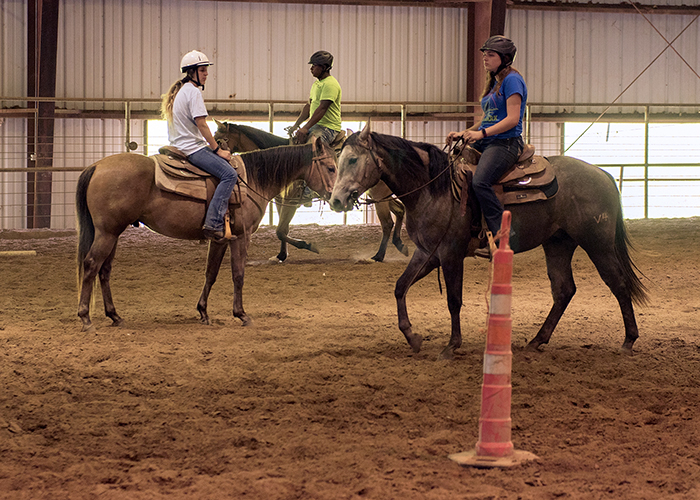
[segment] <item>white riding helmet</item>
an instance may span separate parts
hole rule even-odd
[[[181,63],[181,70],[184,74],[188,69],[202,66],[209,66],[213,65],[205,54],[201,52],[196,50],[192,50],[183,56]]]

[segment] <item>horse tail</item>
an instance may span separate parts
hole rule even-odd
[[[76,191],[76,211],[78,235],[77,262],[78,281],[79,289],[81,284],[83,269],[83,263],[94,240],[95,234],[95,230],[92,218],[87,203],[87,189],[95,170],[96,165],[94,164],[85,169],[81,174],[78,180]]]
[[[612,176],[608,174],[618,194],[618,200],[619,208],[616,223],[616,229],[614,246],[617,259],[621,265],[625,283],[630,292],[633,303],[640,305],[647,305],[649,301],[648,290],[641,281],[638,274],[644,275],[634,263],[629,253],[629,249],[633,249],[633,247],[623,219],[621,203],[619,199],[619,192]]]

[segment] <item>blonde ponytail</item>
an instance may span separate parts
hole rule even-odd
[[[169,122],[172,120],[172,113],[174,100],[177,94],[182,87],[186,83],[186,79],[181,79],[172,84],[167,93],[162,95],[161,110],[161,118]]]

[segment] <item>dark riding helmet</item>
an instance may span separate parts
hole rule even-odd
[[[497,53],[501,56],[502,62],[501,67],[499,70],[512,64],[515,58],[517,50],[513,42],[509,39],[501,35],[494,35],[487,40],[479,50],[483,52],[489,50]]]
[[[308,64],[324,66],[330,69],[333,63],[333,56],[329,52],[321,50],[314,53],[311,57]]]

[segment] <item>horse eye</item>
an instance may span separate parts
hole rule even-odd
[[[349,160],[349,164],[351,165],[355,165],[353,164],[357,163],[357,158],[352,158]]]

